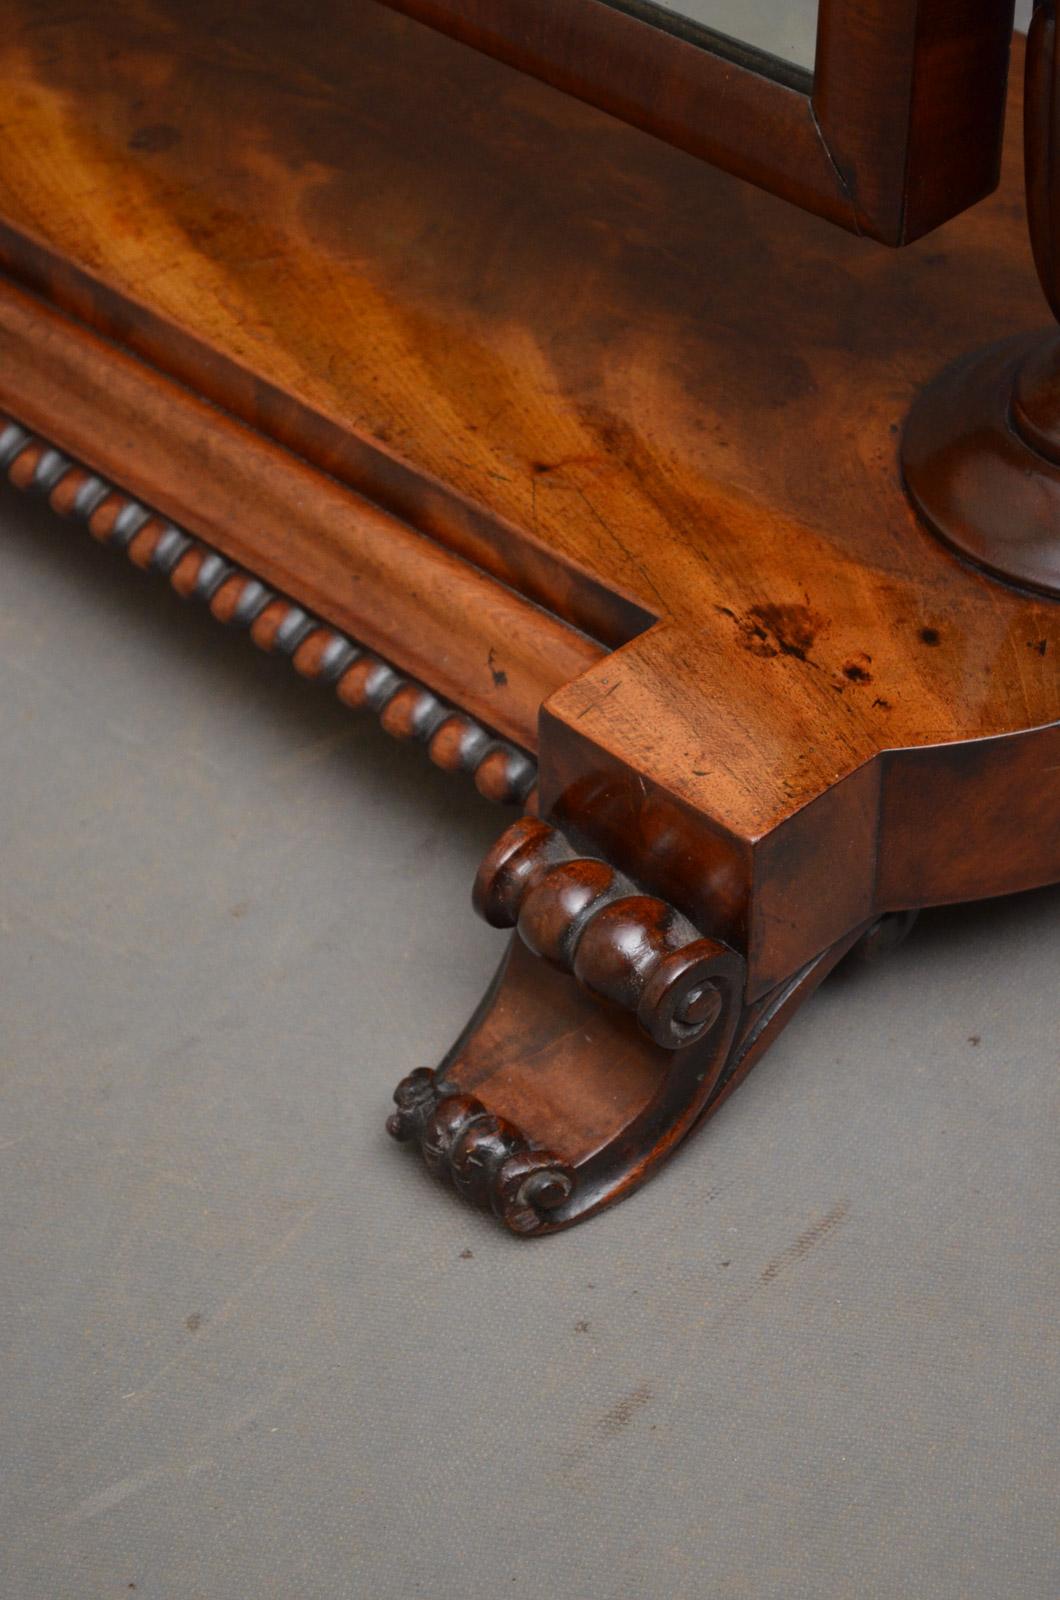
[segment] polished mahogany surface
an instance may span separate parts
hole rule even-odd
[[[763,986],[882,907],[997,892],[1060,876],[1060,739],[1060,610],[966,568],[919,525],[899,483],[897,436],[914,395],[950,358],[989,339],[1036,327],[1045,317],[1023,233],[1016,140],[1011,140],[1001,193],[929,240],[897,255],[836,230],[374,4],[313,16],[296,7],[89,3],[73,25],[59,3],[13,4],[0,55],[6,97],[0,171],[0,253],[9,272],[551,611],[619,650],[551,696],[541,730],[543,803],[560,820],[591,813],[594,836],[626,871],[649,877],[703,928],[743,944]],[[689,818],[718,842],[694,873],[684,828]],[[808,880],[830,887],[793,915]],[[998,808],[1005,807],[1005,851],[997,850]]]
[[[405,1071],[390,1131],[421,1148],[430,1168],[522,1233],[562,1228],[628,1192],[731,1093],[796,1009],[852,947],[879,948],[920,907],[1060,880],[1060,606],[968,566],[919,523],[901,484],[898,438],[914,398],[955,356],[1046,322],[1026,237],[1017,136],[996,198],[899,255],[845,234],[379,6],[190,5],[12,0],[0,54],[4,130],[0,158],[0,397],[5,472],[107,530],[77,496],[94,472],[156,512],[128,549],[147,564],[169,518],[203,544],[193,563],[222,558],[371,650],[483,726],[538,754],[539,792],[483,865],[477,903],[491,921],[515,928],[510,955],[475,1018],[437,1070]]]

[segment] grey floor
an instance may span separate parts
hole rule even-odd
[[[521,1244],[457,1203],[382,1133],[390,1088],[406,1069],[438,1058],[482,992],[500,947],[467,904],[474,866],[504,819],[471,794],[38,506],[0,495],[0,1588],[6,1600],[218,1600],[222,1597],[643,1600],[1054,1600],[1060,1595],[1057,1322],[1060,891],[928,916],[911,942],[882,969],[834,979],[790,1029],[721,1116],[639,1197],[564,1237]]]

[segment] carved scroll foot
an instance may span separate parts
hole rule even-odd
[[[507,831],[483,864],[475,888],[475,906],[492,924],[516,929],[489,994],[437,1073],[421,1068],[399,1084],[388,1129],[397,1140],[418,1145],[430,1170],[520,1234],[547,1233],[569,1226],[633,1191],[725,1100],[809,993],[867,932],[871,943],[886,943],[883,922],[856,931],[764,997],[746,1002],[744,962],[737,952],[701,934],[673,907],[641,891],[606,862],[578,854],[561,833],[537,819],[525,818]]]

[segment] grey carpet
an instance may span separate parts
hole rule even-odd
[[[888,965],[829,983],[720,1116],[641,1195],[581,1229],[525,1244],[460,1205],[382,1132],[390,1090],[404,1071],[440,1056],[481,994],[501,946],[467,903],[473,869],[505,818],[444,775],[49,514],[5,491],[0,516],[0,1596],[20,1600],[218,1600],[222,1597],[645,1600],[1055,1600],[1060,1593],[1057,1368],[1059,890],[930,916]]]

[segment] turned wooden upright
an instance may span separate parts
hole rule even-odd
[[[1060,597],[1060,328],[1045,333],[1019,336],[964,356],[921,395],[910,417],[903,444],[903,467],[911,496],[927,523],[949,544],[997,576]],[[1060,60],[1055,0],[1038,0],[1027,39],[1024,134],[1027,216],[1032,250],[1041,286],[1054,317],[1060,322]]]

